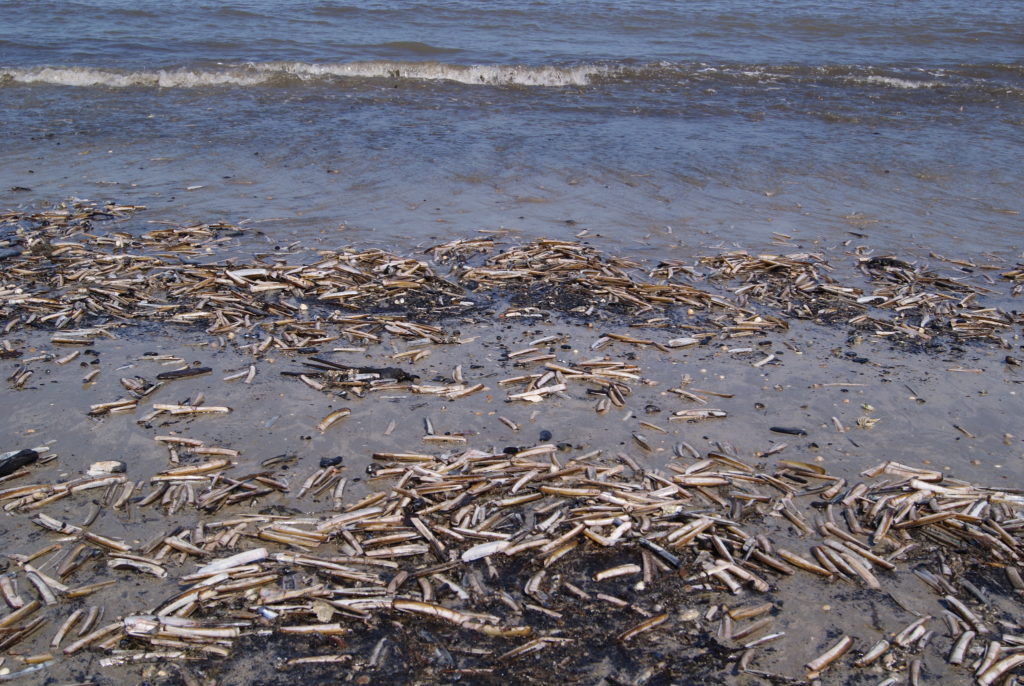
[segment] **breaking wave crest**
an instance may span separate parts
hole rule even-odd
[[[921,69],[879,68],[854,65],[711,65],[700,63],[596,63],[576,65],[467,65],[433,61],[403,61],[381,60],[327,63],[288,61],[223,64],[144,70],[127,70],[82,66],[48,66],[0,69],[0,86],[31,84],[107,88],[154,88],[177,89],[307,84],[348,85],[362,81],[383,80],[393,83],[445,82],[479,86],[546,88],[585,87],[594,84],[656,84],[660,86],[697,85],[704,87],[804,85],[891,91],[946,89],[996,92],[1021,96],[1024,75],[1016,65],[963,65],[953,68],[927,70]]]
[[[341,79],[404,79],[422,81],[448,81],[474,85],[548,87],[587,86],[594,76],[606,72],[607,68],[594,65],[564,67],[556,66],[518,66],[462,65],[432,62],[367,61],[363,62],[337,63],[272,62],[221,66],[213,68],[183,68],[133,71],[90,67],[44,67],[0,69],[0,84],[43,84],[80,87],[128,88],[133,87],[168,88],[197,88],[215,86],[251,86],[295,79],[308,82],[329,81]]]
[[[591,65],[570,67],[548,66],[514,66],[464,65],[430,62],[406,62],[375,61],[331,64],[313,64],[301,62],[277,62],[251,65],[257,72],[275,75],[286,74],[305,79],[318,79],[335,77],[366,78],[395,78],[431,81],[439,80],[470,84],[478,84],[496,86],[535,86],[548,87],[581,86],[589,85],[592,77],[605,72],[607,68]]]
[[[887,76],[877,75],[868,75],[861,80],[868,85],[877,85],[892,88],[913,90],[923,88],[933,88],[942,86],[942,82],[931,80],[912,80]]]

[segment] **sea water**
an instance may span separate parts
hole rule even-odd
[[[806,246],[863,243],[894,254],[960,251],[1014,258],[1022,250],[1022,173],[1024,165],[1024,2],[736,0],[403,2],[266,1],[194,2],[37,0],[0,2],[0,209],[41,206],[72,197],[145,204],[147,221],[243,223],[261,243],[303,243],[310,247],[369,243],[410,247],[504,228],[528,236],[587,237],[624,253],[686,256],[710,245],[759,249],[781,233]]]

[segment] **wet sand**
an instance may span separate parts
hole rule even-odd
[[[283,289],[266,290],[259,303],[302,302],[331,341],[306,345],[286,337],[285,311],[213,333],[209,321],[173,323],[155,316],[88,316],[58,332],[42,321],[24,325],[31,307],[16,303],[17,281],[42,298],[36,276],[4,270],[4,451],[46,446],[38,461],[2,482],[7,573],[24,603],[40,598],[39,610],[4,623],[4,635],[46,619],[9,648],[0,671],[41,667],[21,683],[285,683],[291,681],[519,682],[624,683],[802,683],[815,677],[804,666],[848,635],[853,648],[819,676],[823,683],[874,683],[920,669],[923,683],[966,683],[993,639],[1012,657],[1023,632],[1020,597],[1007,571],[1019,565],[1017,518],[1022,480],[1020,318],[1010,311],[1013,263],[984,270],[938,261],[938,276],[986,286],[970,307],[996,302],[1006,323],[979,337],[957,337],[940,307],[932,329],[877,336],[878,327],[850,326],[848,313],[821,294],[811,317],[779,309],[772,280],[760,299],[734,292],[743,281],[711,279],[713,264],[693,265],[692,288],[761,313],[675,304],[641,311],[563,280],[555,287],[489,289],[479,280],[456,278],[508,247],[500,239],[484,253],[416,255],[436,276],[465,287],[439,312],[421,286],[342,310],[346,316],[372,315],[373,340],[339,332],[354,324],[328,320],[331,302]],[[184,578],[214,560],[261,548],[325,559],[357,557],[385,534],[399,537],[379,547],[420,545],[423,551],[376,558],[394,566],[354,566],[377,580],[332,576],[321,567],[258,559],[256,570],[218,583],[266,577],[258,586],[226,591],[181,613],[224,636],[157,639],[130,629],[190,587]],[[903,528],[876,542],[869,498],[849,501],[866,530],[848,523],[842,502],[855,484],[888,480],[894,494],[910,492],[912,478],[954,489],[970,483],[989,488],[964,503],[992,502],[976,526],[999,518],[1010,540],[995,553],[970,537],[943,542],[952,523]],[[706,515],[728,521],[771,547],[808,552],[829,536],[827,521],[895,566],[873,568],[879,589],[851,574],[824,576],[749,561],[724,528],[673,551],[679,568],[638,542]],[[417,516],[432,527],[454,514],[420,514],[449,496],[422,488],[462,458],[519,466],[494,480],[496,490],[452,507],[475,534],[442,533],[443,554],[409,521]],[[572,507],[598,519],[603,506],[619,520],[590,526],[600,540],[628,520],[631,526],[606,546],[579,533],[551,548],[463,561],[466,551],[483,542],[536,536],[552,542],[573,529]],[[269,525],[302,529],[373,504],[390,503],[397,518],[375,529],[352,525],[306,547],[259,537]],[[245,259],[223,264],[217,253],[239,253],[226,226],[185,261],[235,271],[242,291],[259,287]],[[56,647],[49,644],[69,614],[104,607],[94,627],[112,626],[110,633],[68,655],[78,629]],[[532,469],[570,494],[548,493],[491,521],[494,502],[535,488],[508,489]],[[84,489],[36,506],[105,459],[126,463],[102,488]],[[686,500],[631,514],[616,502],[617,495],[667,488]],[[838,283],[869,289],[853,255],[824,255]],[[258,496],[198,507],[226,479],[239,479]],[[730,555],[769,588],[736,576],[734,588],[707,570]],[[210,368],[206,374],[167,381],[139,399],[129,393],[157,382],[157,374],[185,368]],[[965,629],[979,633],[962,665],[948,664],[951,647]],[[140,566],[110,567],[119,550],[85,537],[83,530],[121,543]],[[421,602],[475,616],[472,622],[425,614],[401,603]],[[854,662],[881,638],[895,643],[883,658],[864,668]],[[346,370],[396,368],[414,379],[361,378]],[[379,603],[347,612],[322,601],[355,598],[361,592]],[[926,615],[925,630],[900,647],[894,636]],[[222,460],[231,464],[195,476],[167,471]],[[502,380],[550,373],[537,388],[566,388],[531,394],[529,385]],[[133,234],[120,254],[160,254]],[[385,329],[387,321],[437,328],[429,335]],[[945,598],[958,598],[990,632],[986,636]],[[36,230],[26,221],[11,244],[27,250]],[[63,591],[109,580],[116,582],[79,599]],[[733,621],[728,611],[766,604],[765,614]],[[62,577],[57,572],[81,541],[81,564]],[[906,470],[865,477],[863,472],[890,460]],[[51,605],[29,577],[33,568],[56,595]],[[472,627],[478,623],[524,631],[497,637]],[[55,531],[36,522],[40,513],[77,528]],[[124,398],[135,406],[104,414],[95,407]],[[20,500],[6,490],[33,484],[48,486]],[[783,480],[785,489],[742,480],[751,474]],[[691,487],[687,475],[713,475],[725,482]],[[672,417],[686,410],[718,410],[723,416]],[[917,518],[932,512],[927,496],[912,507]],[[594,578],[621,565],[637,565],[618,577]],[[83,236],[108,236],[102,217]],[[563,517],[547,531],[536,523],[559,511]],[[575,374],[584,369],[615,372],[597,380]],[[622,269],[645,275],[659,266],[654,262]],[[352,412],[326,427],[325,418],[342,407]],[[50,249],[83,238],[51,236]],[[942,578],[939,592],[914,571]],[[54,343],[55,337],[83,338],[82,345]],[[237,536],[221,540],[220,533],[242,523]],[[319,625],[299,635],[281,627]],[[394,456],[421,455],[422,467]],[[341,663],[303,663],[311,655]],[[305,255],[281,259],[311,265]]]

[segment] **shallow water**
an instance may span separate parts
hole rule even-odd
[[[0,100],[5,156],[0,169],[0,206],[18,207],[74,196],[149,204],[158,219],[173,221],[260,221],[268,241],[379,242],[407,245],[504,226],[532,235],[602,234],[616,251],[687,252],[720,242],[760,247],[774,231],[834,243],[859,233],[880,250],[926,253],[929,248],[1015,254],[1021,238],[1019,174],[1024,146],[1024,45],[1019,32],[1024,10],[1019,4],[745,2],[687,3],[422,3],[238,2],[172,7],[152,2],[0,3]]]

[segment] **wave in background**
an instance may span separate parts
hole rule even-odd
[[[226,86],[290,85],[295,83],[334,84],[348,80],[383,79],[414,82],[443,81],[470,85],[560,88],[615,84],[702,82],[779,84],[790,83],[910,90],[943,88],[1024,95],[1024,66],[1009,64],[960,65],[956,68],[926,69],[883,68],[855,65],[711,65],[700,63],[605,64],[555,65],[464,65],[431,61],[417,62],[381,60],[338,63],[276,62],[173,67],[147,70],[132,70],[87,66],[43,66],[19,68],[0,68],[0,86],[41,84],[77,87],[181,89]]]
[[[0,85],[27,84],[42,84],[81,87],[127,88],[134,87],[165,88],[197,88],[213,86],[246,86],[282,84],[297,81],[310,83],[331,82],[341,79],[381,79],[427,81],[448,81],[471,85],[563,87],[588,85],[593,77],[608,70],[596,66],[558,67],[459,65],[430,62],[367,61],[350,63],[320,64],[297,62],[257,63],[209,68],[182,67],[150,70],[128,70],[83,66],[53,66],[0,69]]]

